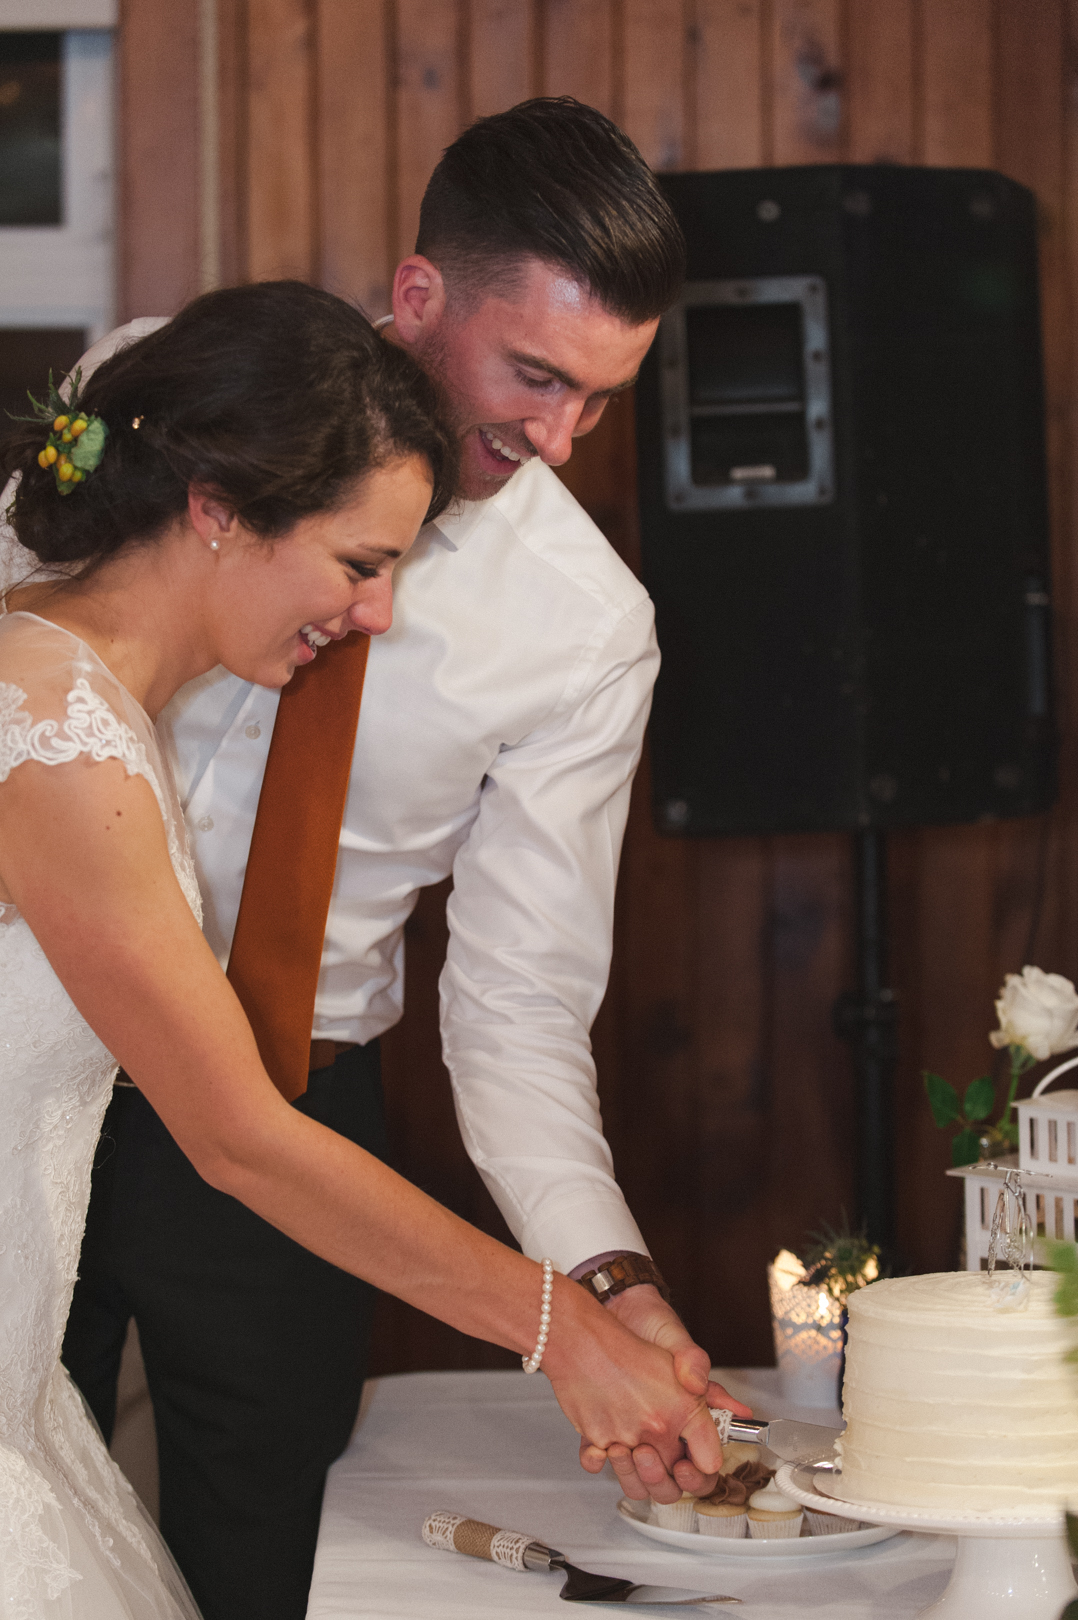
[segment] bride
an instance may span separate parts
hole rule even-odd
[[[7,1620],[190,1620],[198,1611],[158,1535],[106,1451],[58,1357],[78,1260],[97,1133],[119,1061],[203,1177],[326,1259],[469,1333],[527,1354],[537,1345],[543,1277],[539,1265],[473,1229],[361,1149],[289,1107],[264,1072],[250,1027],[200,930],[200,904],[177,797],[152,722],[181,684],[220,664],[252,683],[278,688],[316,654],[308,630],[380,632],[390,624],[391,570],[425,520],[443,511],[453,488],[457,452],[428,382],[403,352],[381,342],[363,316],[330,295],[290,282],[213,292],[99,367],[81,395],[20,429],[6,453],[6,472],[20,474],[8,521],[48,576],[8,592],[0,622],[0,1611]],[[594,1468],[607,1447],[651,1442],[669,1466],[685,1438],[697,1467],[713,1472],[721,1456],[704,1399],[679,1385],[668,1353],[638,1339],[574,1283],[555,1275],[543,1367]]]

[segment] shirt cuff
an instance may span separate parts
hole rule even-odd
[[[610,1197],[569,1199],[554,1206],[544,1205],[542,1214],[527,1222],[521,1237],[522,1250],[531,1258],[550,1257],[559,1271],[569,1277],[578,1269],[588,1270],[590,1256],[611,1256],[624,1253],[650,1254],[637,1225],[617,1190]]]
[[[589,1271],[597,1270],[623,1253],[639,1251],[609,1250],[581,1262],[568,1273],[570,1280],[578,1280]]]

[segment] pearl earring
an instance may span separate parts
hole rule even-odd
[[[220,548],[220,542],[216,540],[212,540],[210,543],[210,549],[215,552],[219,552]]]

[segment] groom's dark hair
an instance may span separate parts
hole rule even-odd
[[[445,151],[430,180],[422,202],[416,250],[438,266],[451,294],[473,303],[496,285],[505,290],[530,258],[564,270],[595,297],[608,312],[635,326],[656,318],[676,301],[685,272],[685,245],[681,230],[652,172],[630,139],[601,112],[570,97],[536,98],[474,123]]]
[[[52,469],[37,465],[49,425],[21,424],[0,455],[0,468],[22,476],[7,516],[19,540],[44,563],[95,565],[131,541],[152,539],[186,511],[191,486],[211,491],[255,536],[280,538],[305,517],[346,503],[364,475],[400,457],[419,456],[428,463],[434,487],[430,517],[445,509],[455,486],[460,450],[433,383],[405,351],[384,341],[360,311],[331,294],[299,282],[279,281],[213,291],[195,300],[160,329],[120,349],[95,370],[78,397],[83,411],[101,416],[109,431],[101,464],[73,492],[60,496]]]

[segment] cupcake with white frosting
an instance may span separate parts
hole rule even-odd
[[[799,1504],[782,1493],[772,1479],[767,1485],[753,1493],[749,1498],[747,1515],[749,1536],[754,1539],[794,1538],[800,1535],[803,1515]]]

